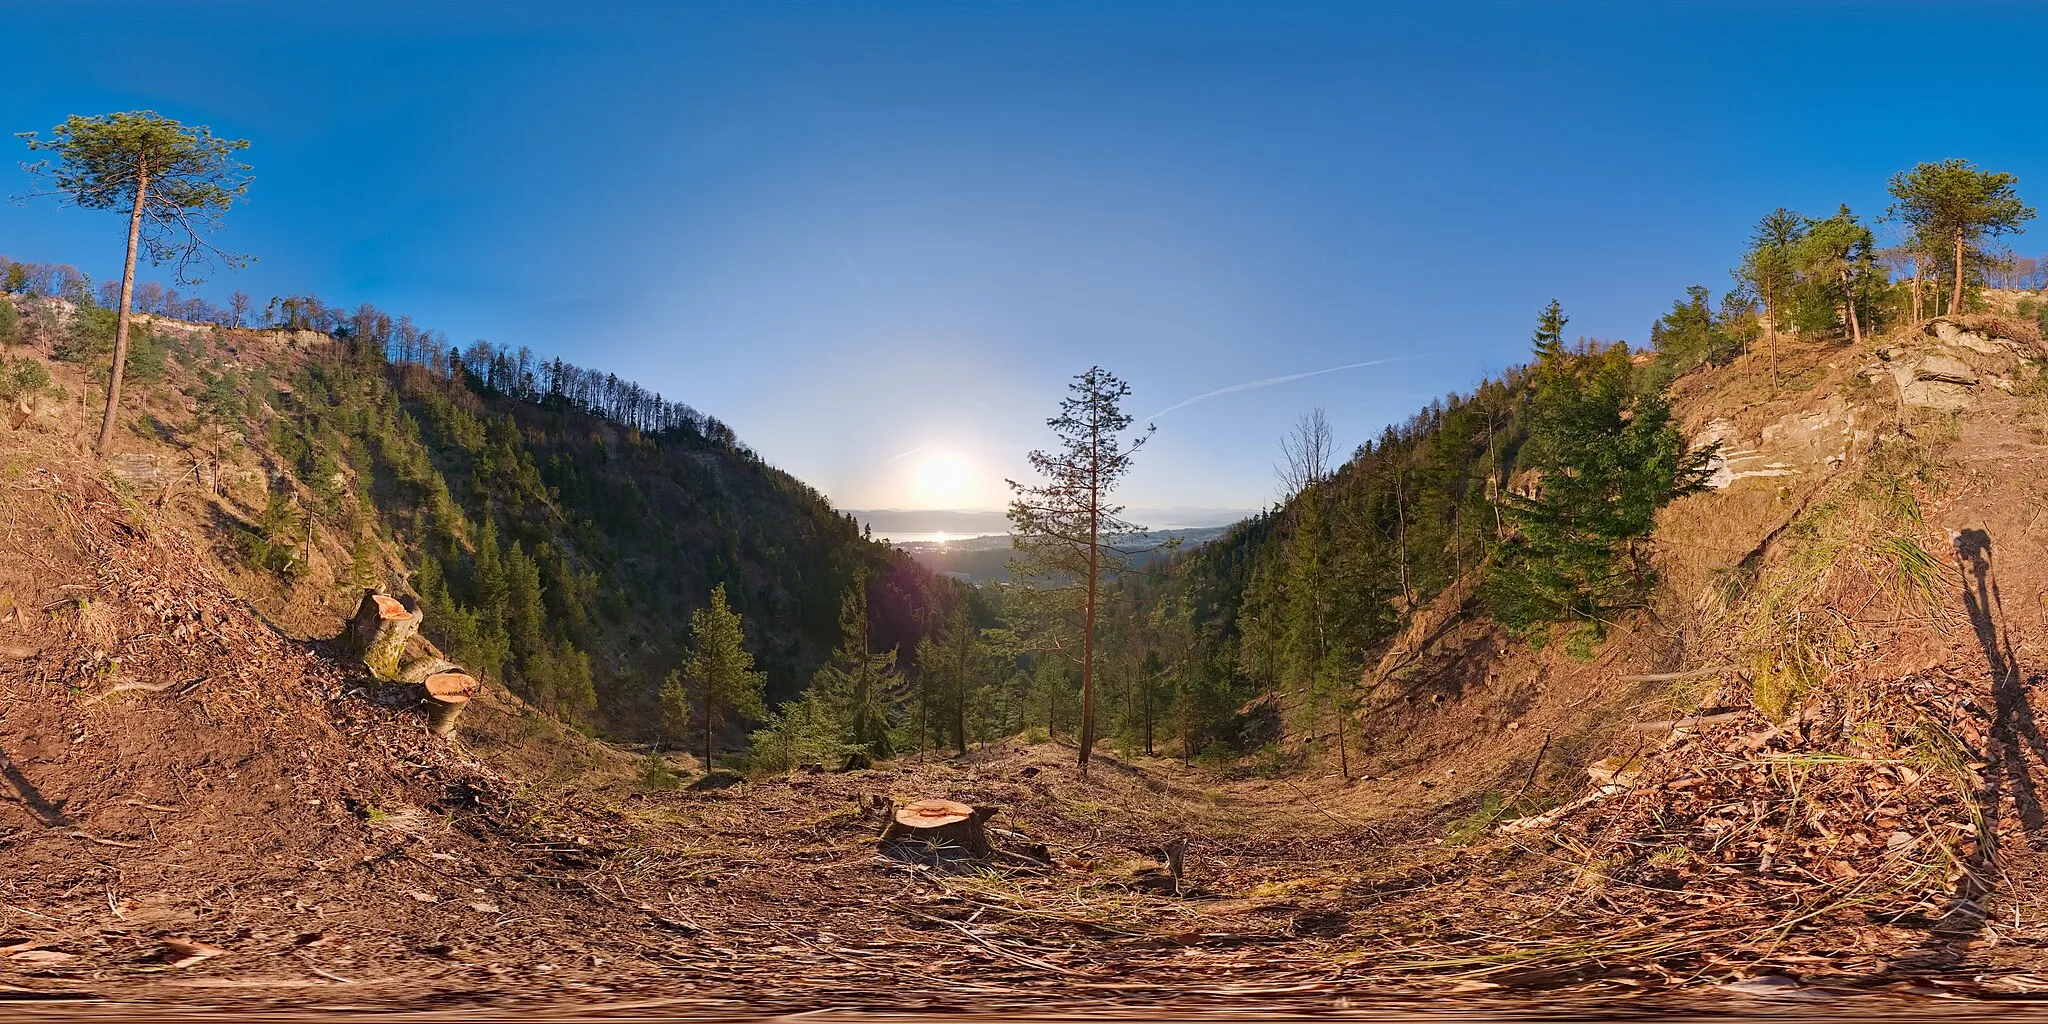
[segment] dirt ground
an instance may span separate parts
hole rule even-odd
[[[319,601],[256,593],[223,565],[190,495],[140,493],[111,482],[62,435],[14,436],[0,455],[0,1018],[392,1014],[411,1019],[730,1019],[778,1014],[878,1016],[1574,1019],[1651,1012],[1726,1016],[2026,1014],[2048,990],[2048,899],[2040,882],[2045,744],[2032,698],[2048,655],[2048,580],[2038,497],[2047,469],[2026,395],[1992,395],[1983,409],[1954,421],[1872,421],[1866,447],[1887,435],[1915,442],[1926,480],[1901,469],[1911,514],[1882,518],[1895,495],[1836,474],[1820,448],[1798,476],[1749,480],[1670,509],[1669,605],[1586,656],[1516,643],[1451,607],[1417,654],[1381,681],[1347,781],[1322,747],[1292,751],[1318,771],[1221,773],[1167,759],[1100,755],[1084,778],[1069,746],[1008,740],[958,757],[911,757],[860,772],[788,775],[705,792],[649,784],[637,755],[571,733],[497,691],[467,712],[455,743],[427,736],[413,697],[365,681],[318,641],[341,615]],[[1744,406],[1731,437],[1789,452],[1785,426],[1854,388],[1855,361],[1833,351],[1787,351],[1786,372],[1815,372],[1804,398],[1773,395],[1742,365],[1681,398],[1680,411]],[[1000,858],[978,866],[895,858],[876,846],[888,806],[930,796],[994,807]],[[1782,717],[1757,711],[1765,685],[1791,687]],[[1175,885],[1163,851],[1185,842],[1185,874]],[[1717,670],[1680,680],[1642,678],[1701,666]]]

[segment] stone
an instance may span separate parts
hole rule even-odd
[[[120,481],[135,487],[154,487],[162,484],[164,469],[161,460],[155,456],[143,454],[130,454],[112,457],[108,464],[109,472]]]

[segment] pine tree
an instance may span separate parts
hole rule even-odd
[[[155,263],[174,262],[179,281],[196,280],[190,271],[212,260],[237,266],[244,258],[226,254],[206,242],[203,236],[218,226],[219,216],[247,193],[249,168],[234,158],[249,142],[215,138],[205,126],[190,128],[146,110],[86,117],[74,115],[52,130],[47,140],[34,132],[21,135],[31,150],[54,153],[54,164],[47,160],[25,167],[39,183],[38,195],[55,195],[64,203],[86,209],[118,210],[128,214],[127,244],[105,410],[95,448],[103,456],[111,443],[127,360],[136,263],[139,252]]]
[[[1128,553],[1111,543],[1113,535],[1140,532],[1140,528],[1119,518],[1125,508],[1113,502],[1112,493],[1133,465],[1133,457],[1150,432],[1126,441],[1123,435],[1134,419],[1121,408],[1131,389],[1121,379],[1097,366],[1074,378],[1059,415],[1046,421],[1060,443],[1057,451],[1031,451],[1028,462],[1046,481],[1032,486],[1008,481],[1015,496],[1008,509],[1016,554],[1012,560],[1012,576],[1038,584],[1025,593],[1054,600],[1067,612],[1078,601],[1078,622],[1071,621],[1051,638],[1054,648],[1080,647],[1081,693],[1078,762],[1085,773],[1096,737],[1095,688],[1097,617],[1103,581],[1128,566]]]
[[[709,605],[691,614],[692,648],[683,669],[683,676],[695,691],[696,724],[702,729],[704,765],[707,770],[712,766],[714,732],[734,716],[762,717],[765,677],[755,670],[753,655],[746,649],[740,616],[728,607],[723,582],[713,588]]]
[[[1881,283],[1872,252],[1874,241],[1872,233],[1843,205],[1833,218],[1809,222],[1805,234],[1793,249],[1792,260],[1800,278],[1798,289],[1800,312],[1796,319],[1802,331],[1819,327],[1833,327],[1838,316],[1848,329],[1852,342],[1859,344],[1863,341],[1865,317],[1860,313]]]
[[[2035,210],[2024,205],[2016,193],[2017,177],[2009,173],[1980,171],[1967,161],[1954,159],[1922,164],[1893,176],[1888,188],[1895,201],[1887,215],[1912,229],[1915,246],[1922,255],[1938,254],[1949,260],[1952,290],[1948,313],[1962,313],[1966,281],[1991,258],[1981,249],[1984,238],[2021,230],[2023,224],[2035,216]]]

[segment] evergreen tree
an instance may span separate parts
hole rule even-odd
[[[1532,339],[1538,359],[1564,356],[1563,331],[1568,321],[1558,300],[1554,299],[1539,313],[1539,322]]]
[[[95,450],[105,456],[111,443],[127,359],[136,261],[140,251],[153,263],[174,262],[180,282],[194,279],[191,271],[216,258],[232,265],[242,261],[208,244],[203,236],[218,226],[220,214],[246,195],[249,168],[233,157],[248,146],[247,141],[218,139],[204,126],[190,128],[146,110],[87,117],[74,115],[51,131],[47,139],[32,131],[21,135],[31,150],[51,153],[55,157],[26,167],[39,183],[38,195],[55,195],[64,203],[86,209],[119,210],[128,213],[127,245],[106,404]]]
[[[1734,276],[1754,291],[1763,304],[1767,325],[1771,380],[1774,388],[1777,379],[1776,338],[1797,279],[1795,249],[1805,232],[1806,219],[1787,208],[1778,208],[1761,219]]]
[[[657,693],[657,743],[663,745],[678,741],[687,735],[693,719],[690,698],[680,670],[671,670],[665,677]],[[706,767],[710,763],[707,754]]]
[[[1795,319],[1802,331],[1812,328],[1832,328],[1839,317],[1854,342],[1860,344],[1864,336],[1865,308],[1882,279],[1872,254],[1874,240],[1870,229],[1860,224],[1845,204],[1833,218],[1808,222],[1806,232],[1793,249],[1792,258],[1800,278],[1798,291],[1800,312]]]
[[[1703,488],[1710,450],[1689,450],[1660,397],[1633,393],[1627,347],[1617,344],[1602,351],[1542,358],[1537,367],[1533,420],[1521,458],[1539,476],[1534,497],[1505,492],[1500,500],[1502,514],[1517,532],[1498,558],[1486,584],[1486,595],[1498,618],[1512,628],[1528,628],[1544,622],[1577,621],[1601,634],[1611,612],[1638,599],[1651,581],[1650,569],[1637,543],[1652,531],[1655,510],[1673,498]]]
[[[707,770],[712,766],[714,732],[734,716],[762,717],[765,678],[754,669],[753,655],[746,649],[740,616],[728,607],[724,583],[714,586],[709,604],[691,615],[692,648],[683,668],[683,676],[695,690],[696,722],[703,736],[703,762]]]
[[[841,601],[840,641],[830,657],[813,678],[811,694],[818,695],[827,715],[839,724],[843,743],[864,760],[882,760],[896,753],[888,719],[890,674],[895,668],[897,651],[873,651],[866,572],[861,570],[847,588]]]
[[[1982,248],[1983,239],[2017,231],[2036,214],[2017,197],[2015,174],[1979,171],[1968,161],[1952,159],[1934,163],[1923,163],[1893,176],[1888,188],[1895,201],[1887,215],[1909,226],[1919,253],[1930,255],[1938,253],[1948,259],[1952,291],[1948,312],[1962,312],[1966,282],[1991,259]]]
[[[1085,773],[1095,739],[1095,677],[1097,616],[1103,581],[1128,565],[1128,552],[1114,546],[1113,535],[1140,532],[1140,528],[1119,518],[1125,507],[1113,502],[1113,491],[1133,466],[1133,455],[1149,435],[1127,440],[1122,436],[1134,419],[1121,408],[1130,386],[1098,366],[1074,378],[1059,415],[1046,421],[1060,443],[1056,450],[1029,452],[1029,463],[1046,482],[1030,485],[1008,482],[1015,496],[1008,509],[1016,554],[1012,561],[1012,577],[1035,582],[1034,596],[1053,598],[1067,610],[1078,600],[1079,618],[1052,638],[1054,648],[1080,647],[1081,698],[1078,761]]]

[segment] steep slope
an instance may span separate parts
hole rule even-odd
[[[145,316],[136,345],[149,365],[132,388],[134,436],[122,439],[122,471],[140,487],[162,487],[172,507],[201,525],[241,591],[298,635],[328,635],[365,584],[416,590],[428,608],[428,631],[451,654],[562,717],[639,739],[653,736],[653,692],[683,658],[690,614],[721,583],[743,617],[773,700],[799,693],[836,639],[838,603],[857,570],[869,573],[878,641],[913,651],[930,602],[950,598],[950,585],[888,547],[868,540],[818,493],[759,459],[716,421],[658,401],[614,379],[590,394],[619,394],[637,403],[615,409],[571,390],[584,371],[552,363],[564,391],[500,390],[493,350],[420,352],[393,334],[389,317],[360,316],[334,334],[299,329],[237,330]],[[34,397],[28,429],[76,437],[105,319],[60,301],[14,297],[33,354],[52,368],[59,389]]]

